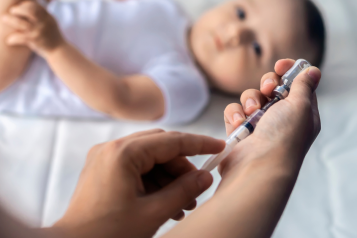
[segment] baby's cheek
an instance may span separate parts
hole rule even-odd
[[[213,60],[212,71],[214,71],[214,75],[218,85],[222,85],[222,89],[231,93],[241,93],[248,89],[260,89],[260,79],[263,74],[262,70],[256,66],[252,66],[256,64],[253,63],[245,50],[240,48],[234,50],[223,52],[220,54]]]
[[[241,93],[248,89],[259,89],[260,81],[259,77],[257,77],[257,73],[253,70],[248,67],[242,67],[239,64],[237,65],[229,62],[225,63],[223,62],[214,66],[215,76],[216,85],[220,85],[221,89],[230,93]]]

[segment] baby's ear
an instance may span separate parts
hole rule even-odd
[[[278,75],[283,76],[288,70],[292,68],[295,63],[295,60],[289,59],[283,59],[278,61],[277,61],[275,65],[275,71]]]

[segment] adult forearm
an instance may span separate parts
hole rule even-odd
[[[280,156],[267,156],[263,158],[255,158],[241,165],[239,171],[231,171],[226,175],[215,196],[165,236],[167,238],[182,237],[231,238],[236,237],[245,238],[260,237],[258,238],[270,237],[276,226],[286,205],[296,180],[298,173],[299,165],[292,165],[286,162],[286,158],[276,158]]]

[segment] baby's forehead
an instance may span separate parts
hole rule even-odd
[[[258,14],[267,15],[271,18],[282,19],[278,15],[286,17],[288,16],[296,18],[303,18],[305,13],[304,8],[304,4],[305,0],[236,0],[234,1],[230,1],[245,6],[250,9],[250,14]],[[268,15],[273,14],[275,15]],[[295,19],[298,20],[300,19]]]
[[[237,2],[237,3],[241,2],[245,2],[253,5],[254,6],[260,6],[258,5],[266,6],[270,6],[268,5],[275,6],[280,6],[278,5],[285,7],[287,6],[296,7],[303,5],[304,1],[305,0],[229,0],[232,2]]]

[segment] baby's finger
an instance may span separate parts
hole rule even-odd
[[[273,96],[272,95],[273,90],[280,84],[281,77],[275,73],[271,72],[272,73],[268,73],[263,76],[261,82],[261,92],[264,96],[269,97]]]
[[[277,62],[275,66],[275,71],[278,75],[282,76],[291,68],[292,68],[295,63],[295,60],[289,59],[284,59],[277,61]]]
[[[36,23],[40,17],[41,18],[43,16],[46,10],[40,5],[35,1],[24,1],[19,4],[14,6],[10,8],[10,13],[16,16],[27,18],[30,21],[34,23]]]
[[[258,90],[250,89],[252,90],[247,90],[242,94],[241,99],[241,103],[242,103],[245,115],[249,116],[255,111],[258,109],[259,109],[268,102],[267,98]]]
[[[227,135],[230,135],[237,127],[243,123],[246,118],[245,114],[244,113],[243,108],[240,104],[236,103],[231,103],[233,104],[228,105],[225,110],[224,113],[224,118],[226,130]]]
[[[18,17],[13,15],[7,14],[2,17],[2,21],[11,27],[18,31],[27,31],[31,30],[32,26],[32,24],[23,18]]]
[[[26,35],[22,33],[14,33],[12,34],[7,38],[6,43],[10,46],[15,46],[26,45],[28,40]]]

